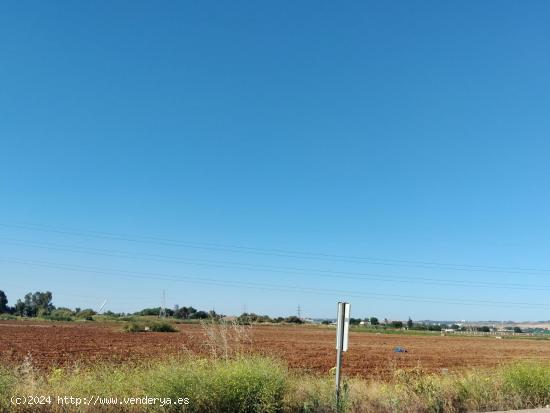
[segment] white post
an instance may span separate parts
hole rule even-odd
[[[342,356],[343,352],[347,351],[348,345],[349,318],[350,316],[350,304],[345,302],[339,302],[338,304],[336,342],[337,355],[336,366],[336,400],[338,412],[340,408],[340,384],[341,378]]]

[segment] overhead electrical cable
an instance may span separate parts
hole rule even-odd
[[[479,271],[518,274],[529,272],[550,273],[550,269],[546,269],[523,267],[495,266],[487,265],[461,264],[412,260],[350,256],[317,252],[297,251],[281,249],[272,249],[226,244],[208,243],[187,241],[151,236],[118,234],[109,232],[69,229],[45,225],[0,222],[0,226],[5,227],[54,233],[91,238],[96,238],[150,244],[198,249],[266,255],[281,257],[357,263],[425,268],[465,271]]]
[[[13,258],[4,258],[0,257],[0,261],[29,265],[47,268],[60,269],[78,272],[94,273],[100,275],[147,279],[155,279],[179,282],[186,282],[196,284],[218,285],[242,288],[248,288],[272,291],[293,292],[324,295],[367,298],[374,299],[378,298],[396,301],[402,301],[467,305],[478,305],[535,308],[550,308],[550,304],[485,300],[455,299],[410,296],[404,295],[375,293],[371,292],[367,293],[353,291],[282,285],[278,285],[245,281],[225,280],[204,277],[180,275],[176,276],[165,274],[130,271],[125,270],[62,264],[36,260],[29,260]]]
[[[527,285],[523,283],[489,282],[479,281],[453,280],[420,276],[408,276],[380,274],[372,273],[329,270],[279,266],[270,266],[227,261],[223,261],[199,259],[184,259],[162,255],[94,248],[69,246],[60,244],[30,242],[19,240],[0,238],[0,244],[28,246],[56,251],[72,252],[103,256],[148,260],[148,261],[177,263],[205,267],[235,269],[259,272],[270,272],[306,276],[312,276],[337,279],[372,280],[393,283],[414,283],[463,287],[478,287],[519,290],[550,291],[550,285]]]

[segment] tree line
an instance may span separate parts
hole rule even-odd
[[[42,292],[38,291],[33,293],[29,292],[22,298],[18,299],[13,306],[8,306],[8,299],[4,291],[0,290],[0,314],[7,314],[24,317],[39,317],[63,320],[75,317],[89,319],[97,313],[91,309],[83,309],[77,308],[74,310],[62,307],[56,308],[53,304],[53,294],[49,291]]]
[[[75,318],[91,320],[97,313],[92,309],[71,309],[63,307],[56,308],[53,304],[53,295],[50,291],[29,293],[17,300],[13,306],[8,306],[8,299],[4,291],[0,290],[0,313],[24,317],[40,317],[62,321],[69,321]],[[471,330],[481,332],[488,332],[492,329],[488,326],[460,326],[456,324],[422,323],[416,323],[409,317],[406,322],[385,319],[381,321],[376,317],[368,317],[364,318],[350,318],[350,325],[364,325],[376,328],[388,328],[427,331],[438,331],[449,329],[460,331]],[[104,315],[114,317],[125,317],[130,315],[141,316],[159,316],[163,313],[169,317],[185,320],[220,319],[225,316],[212,310],[208,311],[198,310],[191,306],[176,306],[172,309],[157,307],[143,309],[132,314],[105,312]],[[288,323],[301,324],[305,321],[298,316],[280,317],[274,317],[244,312],[234,320],[240,324],[261,323]],[[521,327],[509,327],[513,332],[522,333]],[[331,320],[324,320],[321,324],[331,324]]]
[[[30,293],[26,294],[22,299],[18,299],[14,306],[8,306],[8,300],[4,291],[0,290],[0,313],[9,314],[24,317],[39,317],[61,321],[69,321],[74,318],[78,318],[92,320],[93,316],[97,314],[93,309],[83,309],[77,308],[73,310],[68,308],[62,307],[56,308],[53,304],[53,295],[50,291]],[[207,311],[199,310],[191,306],[181,306],[176,305],[173,309],[157,307],[143,309],[134,313],[115,313],[110,311],[106,311],[102,314],[115,318],[131,316],[159,316],[164,313],[168,317],[185,320],[220,319],[225,316],[217,313],[213,310]],[[266,315],[258,315],[254,313],[244,313],[236,317],[236,321],[243,324],[254,323],[303,323],[302,319],[296,316],[272,318]]]

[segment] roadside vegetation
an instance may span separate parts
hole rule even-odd
[[[190,356],[132,365],[115,365],[103,364],[90,368],[57,368],[43,374],[33,369],[31,360],[14,370],[0,369],[0,411],[29,412],[44,411],[53,412],[76,411],[82,412],[145,411],[228,412],[326,412],[337,412],[334,396],[333,377],[309,375],[291,371],[283,364],[273,359],[246,355],[230,355],[232,357],[198,358]],[[345,380],[343,384],[343,401],[339,412],[403,413],[484,411],[540,407],[550,403],[550,366],[534,363],[523,363],[504,366],[493,370],[473,370],[458,374],[440,375],[428,374],[419,369],[396,371],[393,379],[387,382],[369,381],[353,378]],[[56,397],[67,395],[88,399],[92,395],[104,398],[127,397],[189,398],[189,404],[176,406],[130,405],[81,406],[77,409],[57,404]],[[53,404],[45,406],[10,406],[10,397],[30,394],[52,396]]]

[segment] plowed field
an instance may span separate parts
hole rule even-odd
[[[93,363],[101,360],[119,362],[128,362],[158,358],[183,352],[209,354],[203,329],[200,325],[180,324],[178,333],[123,333],[121,323],[51,323],[32,321],[2,321],[0,325],[0,363],[5,364],[20,364],[27,356],[40,368],[78,363]],[[344,366],[346,373],[366,377],[387,377],[396,368],[420,366],[426,370],[437,372],[444,368],[451,370],[473,367],[495,366],[500,363],[523,359],[541,359],[550,361],[550,341],[543,340],[509,339],[498,340],[493,337],[459,337],[388,335],[356,332],[350,334],[350,349],[344,356]],[[250,331],[251,343],[247,345],[252,351],[275,356],[285,360],[291,367],[326,374],[335,363],[335,331],[327,327],[279,326],[253,326]],[[394,353],[393,348],[399,345],[407,349],[407,353]]]

